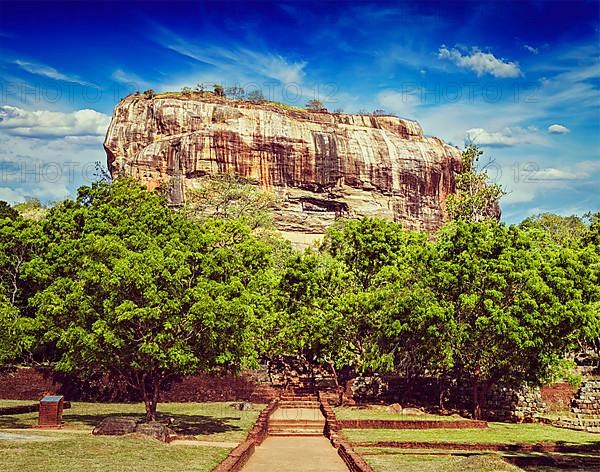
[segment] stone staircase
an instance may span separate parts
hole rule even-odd
[[[320,405],[317,395],[309,395],[287,394],[283,394],[280,398],[279,404],[279,408],[312,408],[319,409]]]
[[[316,395],[302,391],[292,391],[281,396],[277,410],[270,416],[268,432],[270,436],[322,436],[325,428],[325,419],[320,410],[320,405]]]
[[[325,425],[325,418],[321,420],[315,419],[299,419],[297,420],[273,419],[269,421],[269,425],[268,434],[271,436],[323,436]]]

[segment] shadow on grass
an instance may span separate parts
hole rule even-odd
[[[22,415],[4,415],[0,417],[0,429],[30,429],[33,425],[37,423],[37,415],[35,419]]]
[[[166,424],[177,433],[181,435],[207,435],[235,431],[242,431],[238,425],[232,423],[240,420],[240,417],[223,417],[215,418],[210,416],[200,415],[195,415],[159,413],[158,418],[159,422]],[[76,414],[70,413],[64,417],[64,421],[68,424],[69,422],[82,424],[92,428],[96,426],[104,419],[111,416],[117,416],[143,420],[145,416],[135,413],[118,413],[90,415],[91,414]]]
[[[596,454],[574,454],[546,453],[544,454],[519,454],[503,455],[503,459],[508,462],[527,471],[532,471],[547,470],[551,471],[560,470],[575,470],[579,472],[597,472],[600,468],[600,455]]]

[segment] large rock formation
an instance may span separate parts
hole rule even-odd
[[[104,143],[112,176],[132,176],[146,183],[151,188],[166,184],[171,188],[171,201],[178,205],[185,199],[185,188],[192,185],[198,177],[223,173],[234,173],[278,194],[280,203],[275,224],[292,239],[302,240],[305,236],[319,234],[338,217],[378,216],[394,220],[407,228],[433,230],[439,227],[444,219],[443,205],[445,199],[455,188],[455,174],[460,168],[460,151],[437,138],[424,136],[418,123],[392,116],[355,115],[305,111],[268,103],[261,104],[223,99],[210,94],[168,94],[154,96],[131,95],[117,105]]]

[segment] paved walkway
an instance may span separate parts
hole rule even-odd
[[[347,467],[325,436],[279,435],[267,437],[263,443],[257,448],[241,472],[348,472]],[[319,408],[288,408],[284,407],[274,411],[271,416],[272,421],[286,423],[288,429],[297,429],[292,425],[297,420],[298,424],[308,421],[323,421],[325,420]]]
[[[319,409],[311,408],[279,408],[272,413],[270,418],[274,420],[324,420],[324,417]]]
[[[320,437],[268,437],[256,450],[242,470],[244,472],[348,472],[348,469],[328,440],[324,436]]]

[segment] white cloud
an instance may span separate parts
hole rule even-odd
[[[553,124],[548,127],[548,132],[551,134],[560,134],[558,135],[566,134],[570,133],[570,129],[562,125],[558,124]]]
[[[30,62],[19,60],[15,60],[14,63],[22,69],[32,74],[43,76],[49,78],[56,80],[70,82],[82,83],[80,79],[75,76],[71,76],[60,72],[54,68],[50,66],[42,64]]]
[[[267,52],[254,51],[240,46],[234,46],[228,48],[203,45],[199,46],[178,36],[165,28],[159,27],[153,39],[158,38],[159,44],[166,48],[205,64],[211,65],[226,72],[235,72],[232,76],[250,75],[277,80],[282,83],[301,83],[305,74],[304,69],[307,63],[303,61],[291,61],[280,55]]]
[[[7,135],[4,131],[0,131],[0,198],[12,203],[22,201],[27,197],[36,197],[45,202],[61,200],[70,195],[74,195],[76,189],[82,185],[88,185],[94,180],[95,162],[106,163],[106,155],[99,142],[93,146],[69,138],[45,140],[19,136]]]
[[[566,180],[585,180],[590,178],[596,173],[600,171],[600,162],[596,161],[583,161],[568,167],[549,167],[541,170],[536,173],[536,178],[539,180],[553,180],[557,181]]]
[[[465,142],[472,143],[483,146],[498,147],[505,147],[523,144],[544,144],[544,139],[539,134],[537,128],[533,127],[521,128],[523,127],[506,127],[501,130],[492,132],[482,128],[472,128],[466,131]]]
[[[519,66],[517,62],[508,62],[497,58],[491,53],[487,53],[475,48],[472,49],[471,54],[464,55],[456,48],[449,49],[443,45],[438,49],[438,58],[452,61],[459,67],[474,71],[478,77],[487,74],[497,77],[503,78],[510,77],[519,77],[521,73]]]
[[[385,109],[395,113],[404,118],[410,119],[414,119],[419,103],[419,98],[417,94],[412,94],[402,93],[398,91],[390,90],[386,90],[379,93],[377,96],[378,101]]]
[[[525,49],[531,53],[535,55],[536,55],[539,53],[539,49],[526,44],[524,44],[523,47]]]
[[[104,136],[110,121],[109,116],[91,109],[84,109],[71,112],[57,112],[42,110],[30,111],[20,108],[6,105],[0,107],[0,131],[10,135],[45,139],[50,138],[63,138],[69,136]]]
[[[110,76],[117,82],[130,84],[131,83],[136,85],[138,89],[140,89],[149,85],[150,84],[135,73],[128,72],[121,69],[116,69]]]
[[[38,198],[44,202],[51,201],[60,201],[72,195],[68,188],[62,183],[44,181],[40,179],[38,182],[31,182],[24,185],[13,188],[0,186],[0,200],[4,200],[11,204],[13,204],[25,201],[29,197]]]

